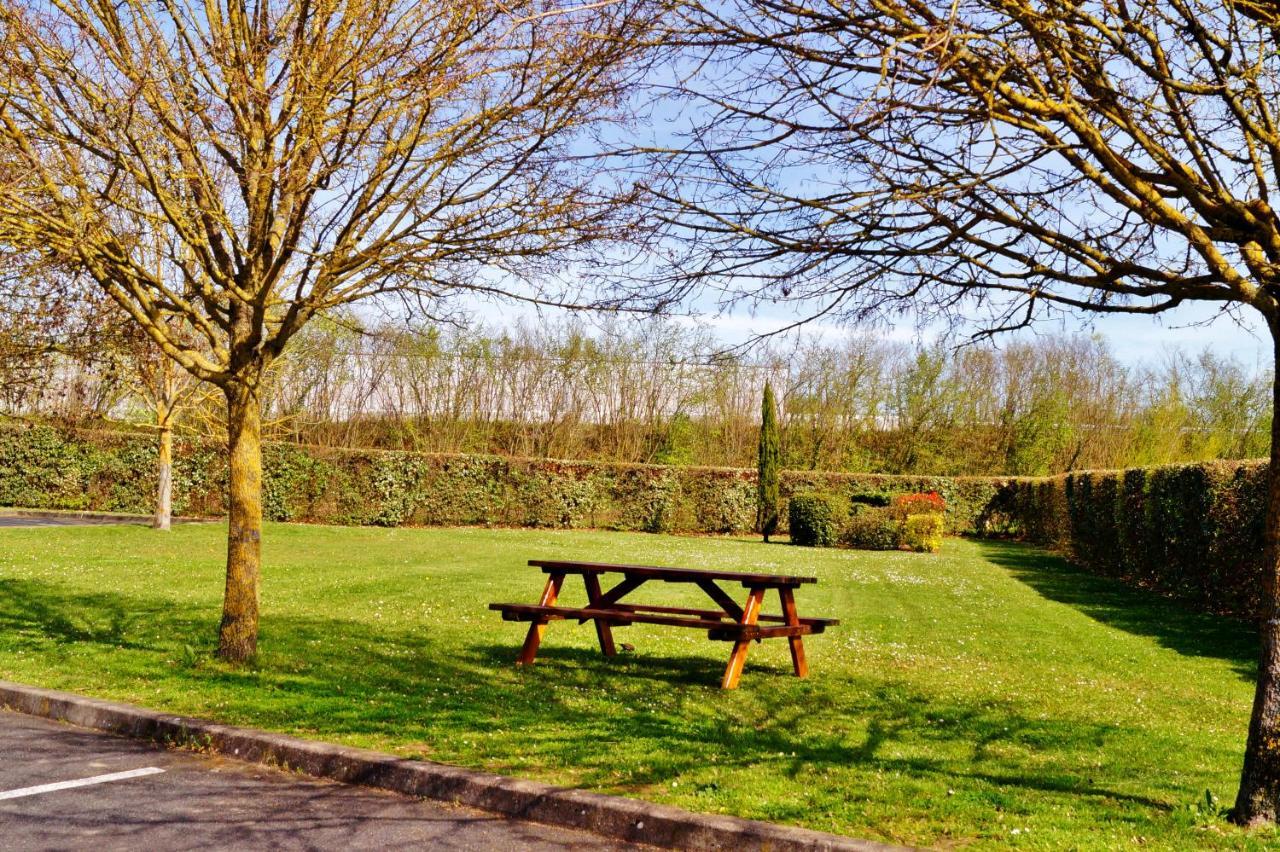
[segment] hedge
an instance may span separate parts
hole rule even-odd
[[[887,507],[875,506],[860,506],[851,514],[841,534],[840,543],[844,546],[856,549],[869,550],[896,550],[900,543],[901,525]]]
[[[754,528],[756,504],[754,470],[576,462],[474,455],[443,455],[388,451],[331,449],[270,442],[264,446],[264,513],[268,519],[359,525],[482,525],[637,530],[663,532],[744,533]],[[151,511],[155,482],[155,441],[147,434],[64,429],[43,425],[0,426],[0,505],[145,513]],[[1002,481],[979,478],[905,477],[833,473],[783,472],[781,517],[786,518],[790,494],[822,490],[865,502],[908,492],[939,491],[947,502],[949,532],[968,533],[983,531]],[[179,438],[174,447],[174,514],[214,516],[224,513],[226,469],[222,444]]]
[[[1084,472],[1049,478],[1012,481],[993,503],[992,512],[1005,520],[1010,530],[1027,539],[1056,548],[1086,570],[1118,578],[1187,601],[1205,610],[1255,619],[1261,614],[1266,585],[1262,556],[1266,493],[1267,462],[1246,462],[1215,462],[1118,471]]]
[[[841,496],[820,492],[793,495],[789,502],[788,520],[792,544],[805,546],[828,547],[836,544],[849,514],[848,501]]]

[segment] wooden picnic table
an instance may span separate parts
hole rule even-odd
[[[793,591],[801,585],[816,583],[816,578],[759,573],[556,560],[530,560],[528,565],[541,568],[548,577],[539,604],[492,603],[489,609],[501,612],[504,620],[531,622],[516,665],[532,665],[549,621],[559,620],[593,621],[602,653],[608,657],[617,654],[611,628],[639,623],[706,629],[709,639],[734,642],[721,685],[725,689],[737,688],[751,642],[771,638],[788,638],[795,676],[805,678],[808,672],[802,636],[820,633],[839,621],[831,618],[801,618],[797,612]],[[662,606],[622,601],[626,597],[649,581],[695,585],[709,597],[714,607],[704,608]],[[567,575],[582,576],[589,603],[584,607],[563,607],[556,604]],[[781,614],[762,614],[761,609],[767,591],[777,590]],[[748,591],[741,605],[719,583],[739,584]],[[614,574],[623,576],[609,591],[602,590],[601,577]]]

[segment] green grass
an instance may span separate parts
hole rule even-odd
[[[1198,614],[1070,569],[1059,560],[1013,544],[948,540],[942,556],[805,549],[750,541],[615,533],[455,529],[360,529],[275,525],[266,530],[261,657],[252,668],[232,669],[209,658],[220,604],[223,527],[181,526],[166,536],[140,527],[0,529],[0,677],[222,720],[679,805],[905,843],[1039,848],[1262,847],[1277,841],[1274,833],[1245,834],[1199,804],[1208,790],[1225,804],[1233,798],[1250,702],[1256,645],[1249,628]],[[739,691],[716,689],[729,647],[695,631],[636,625],[616,632],[637,651],[609,661],[598,655],[591,625],[552,623],[537,667],[519,672],[511,665],[525,629],[485,609],[489,601],[535,601],[544,577],[523,563],[536,556],[812,573],[821,579],[797,595],[802,614],[839,617],[843,625],[807,641],[812,676],[792,678],[785,641],[753,646]],[[685,599],[679,587],[649,585],[649,601]],[[564,600],[582,601],[581,585],[571,577]]]

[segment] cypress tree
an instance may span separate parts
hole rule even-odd
[[[780,438],[774,394],[770,383],[766,382],[763,397],[758,456],[758,495],[756,528],[763,536],[766,543],[778,527],[780,496]]]

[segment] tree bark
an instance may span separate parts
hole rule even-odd
[[[1280,371],[1273,380],[1273,410],[1264,535],[1264,620],[1261,627],[1261,647],[1255,696],[1239,790],[1232,817],[1235,822],[1246,825],[1274,823],[1280,815],[1280,415]],[[1270,320],[1277,369],[1280,369],[1280,320]]]
[[[162,415],[159,421],[158,466],[158,484],[153,529],[168,531],[171,527],[172,475],[172,427],[166,415]]]
[[[220,629],[218,656],[228,661],[245,661],[255,657],[258,631],[262,507],[261,498],[262,476],[260,422],[260,405],[256,388],[232,384],[226,390],[228,405],[229,490],[228,548],[223,616]]]

